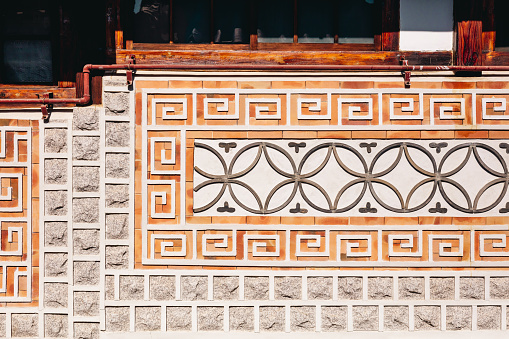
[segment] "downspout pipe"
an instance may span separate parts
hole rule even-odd
[[[136,64],[132,63],[133,59],[130,59],[131,63],[106,65],[98,65],[88,64],[84,66],[83,71],[84,75],[83,96],[79,98],[30,98],[0,99],[0,104],[37,104],[42,105],[65,104],[85,105],[89,103],[91,98],[90,85],[90,71],[95,70],[105,71],[108,70],[124,70],[128,71],[141,70],[205,70],[228,71],[240,71],[244,70],[255,71],[394,71],[401,72],[424,71],[455,71],[472,72],[495,71],[509,71],[509,66],[431,66],[387,65],[291,65],[284,64],[280,65],[217,65],[207,64],[195,65],[173,64]]]

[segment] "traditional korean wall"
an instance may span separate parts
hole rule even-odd
[[[411,88],[405,89],[400,74],[160,73],[137,73],[133,87],[127,87],[123,75],[104,77],[104,105],[57,112],[48,124],[38,121],[39,113],[0,112],[0,212],[1,234],[0,263],[0,336],[89,338],[166,336],[168,331],[191,337],[205,333],[210,336],[282,336],[320,332],[321,336],[362,333],[400,335],[427,333],[449,336],[456,330],[472,331],[491,330],[491,336],[507,336],[509,292],[509,195],[509,142],[509,77],[454,78],[448,74],[412,76]]]

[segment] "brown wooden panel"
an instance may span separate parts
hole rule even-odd
[[[53,93],[53,98],[76,98],[75,88],[60,88],[56,86],[44,86],[22,85],[0,85],[0,98],[5,99],[9,98],[16,99],[20,98],[35,99],[43,96],[43,94],[49,93]],[[0,104],[0,109],[25,108],[35,108],[39,109],[41,105],[25,104],[20,104],[16,105],[8,104]],[[63,107],[72,107],[72,104],[60,104],[54,106]]]
[[[482,28],[483,52],[490,52],[494,50],[495,46],[495,42],[496,34],[495,25],[494,4],[494,0],[483,0],[483,13]]]
[[[509,52],[498,52],[494,51],[494,52],[485,53],[483,56],[483,65],[490,66],[498,66],[509,65]]]
[[[482,35],[482,20],[483,0],[455,0],[454,12],[456,20],[457,49],[456,53],[456,64],[462,66],[477,66],[482,65],[482,50],[483,46]]]
[[[399,50],[399,43],[400,21],[400,0],[385,0],[382,5],[382,25],[381,46],[382,51],[395,51]]]
[[[126,58],[130,55],[135,55],[137,63],[147,63],[186,64],[190,65],[197,64],[215,64],[219,65],[230,64],[293,64],[308,65],[319,64],[370,65],[382,64],[399,65],[400,56],[404,55],[411,65],[452,65],[452,52],[351,52],[329,51],[265,51],[261,50],[253,51],[244,51],[204,50],[200,51],[190,50],[157,51],[151,50],[117,50],[117,63],[125,63]]]

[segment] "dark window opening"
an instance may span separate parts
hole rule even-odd
[[[496,28],[495,47],[495,51],[504,51],[509,52],[509,21],[507,18],[507,13],[509,13],[509,1],[505,0],[495,0],[495,24]]]

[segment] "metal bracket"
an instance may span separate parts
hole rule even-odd
[[[44,99],[49,99],[53,97],[53,93],[49,92],[50,93],[43,93],[42,95],[43,103],[41,106],[42,118],[45,123],[49,122],[49,119],[51,115],[51,111],[53,108],[53,104],[45,103],[44,104]],[[42,96],[38,95],[39,98]]]
[[[411,80],[410,82],[411,76],[411,72],[409,71],[402,71],[402,74],[404,78],[404,82],[405,88],[410,88],[411,84]],[[406,60],[405,56],[400,56],[400,65],[404,66],[408,66],[408,60]]]
[[[130,86],[133,84],[133,73],[134,71],[130,69],[130,65],[134,65],[136,60],[135,59],[135,55],[130,55],[127,59],[128,70],[126,72],[127,80],[127,85]]]

